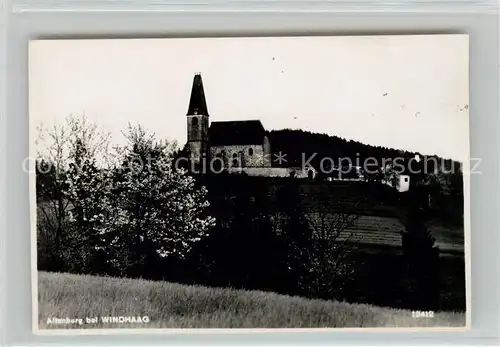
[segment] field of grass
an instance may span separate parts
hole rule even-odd
[[[315,300],[288,296],[267,292],[188,286],[173,283],[67,274],[39,272],[38,288],[39,308],[39,329],[130,328],[281,328],[376,327],[460,327],[465,325],[465,314],[460,312],[436,312],[434,318],[412,318],[411,311],[394,309],[361,304],[354,304],[332,301]],[[128,323],[102,323],[101,318],[108,316],[148,316],[150,321],[146,324]],[[84,324],[47,324],[49,318],[81,318]],[[87,317],[97,317],[98,323],[84,323]]]

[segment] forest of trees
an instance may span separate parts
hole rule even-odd
[[[335,166],[351,164],[370,171],[364,175],[369,179],[381,180],[383,176],[380,171],[382,164],[392,162],[395,170],[399,173],[409,175],[411,188],[421,191],[423,195],[428,194],[432,215],[446,224],[463,225],[463,175],[461,163],[450,159],[440,157],[436,155],[424,154],[365,144],[359,142],[325,134],[312,133],[307,131],[285,129],[283,130],[273,130],[268,133],[273,154],[286,153],[286,162],[279,163],[273,161],[273,166],[292,167],[299,167],[304,163],[304,159],[314,158],[309,162],[318,172],[317,180],[323,180],[325,176],[325,168],[328,173],[331,169],[326,165],[333,162]],[[343,167],[344,173],[343,177],[349,177],[349,170]],[[322,168],[321,161],[324,157],[332,160],[324,161]],[[416,155],[420,156],[419,161],[415,160]]]
[[[435,167],[431,165],[437,162],[439,166],[435,168],[442,171],[462,168],[461,164],[456,161],[431,154],[425,154],[366,144],[326,134],[312,133],[308,131],[300,130],[282,129],[284,130],[274,130],[267,133],[269,137],[273,153],[277,153],[281,151],[287,154],[287,161],[281,164],[283,166],[300,166],[303,154],[308,158],[316,153],[312,162],[317,165],[322,158],[332,158],[336,163],[344,159],[350,159],[353,165],[357,165],[357,159],[363,166],[363,162],[367,162],[368,158],[381,166],[384,159],[391,159],[400,158],[403,167],[407,166],[409,160],[419,154],[422,158],[421,164],[422,166],[427,158],[428,166],[428,171],[433,171]],[[411,163],[415,170],[419,169],[418,162]]]
[[[184,173],[174,171],[171,166],[171,146],[167,143],[158,141],[139,126],[129,128],[124,134],[128,141],[125,145],[109,150],[107,135],[85,119],[70,118],[68,124],[47,133],[49,148],[38,156],[36,188],[37,194],[38,261],[41,269],[82,273],[101,273],[135,276],[143,274],[150,261],[174,256],[182,258],[208,231],[214,224],[214,219],[205,213],[207,208],[206,191],[203,187],[195,188],[195,180]]]
[[[347,260],[330,269],[325,266],[348,250],[328,242],[322,248],[329,247],[330,252],[315,252],[317,243],[298,206],[289,202],[298,200],[298,190],[291,184],[280,194],[279,211],[271,210],[266,202],[269,186],[260,182],[235,182],[232,186],[238,190],[235,194],[219,197],[232,178],[222,176],[202,178],[193,176],[183,169],[174,169],[173,160],[177,148],[175,144],[159,140],[140,126],[131,126],[123,132],[127,142],[111,149],[109,136],[85,118],[69,117],[66,124],[50,129],[40,130],[39,152],[36,165],[38,270],[160,279],[171,281],[278,291],[304,295],[328,297],[339,291],[342,287],[331,286],[325,291],[325,283],[342,282],[347,278],[348,271]],[[329,230],[330,236],[334,236],[343,230],[339,228]],[[277,232],[277,212],[280,220],[279,225],[281,232]],[[316,277],[308,273],[311,268],[315,269]]]
[[[353,248],[357,242],[336,242],[337,237],[357,218],[351,212],[331,210],[325,205],[321,211],[315,210],[320,219],[311,224],[310,213],[301,203],[297,180],[287,177],[276,192],[271,181],[255,180],[228,174],[197,176],[172,164],[180,152],[176,144],[158,139],[140,126],[131,126],[123,132],[127,142],[123,145],[111,148],[109,135],[84,118],[69,117],[66,125],[40,131],[40,137],[36,179],[38,270],[144,278],[203,285],[266,290],[295,295],[328,299],[344,299],[351,294],[350,283],[359,279],[357,273],[366,267],[364,260],[356,265]],[[404,239],[413,241],[404,245],[408,264],[424,270],[412,275],[415,289],[403,288],[401,294],[408,297],[419,297],[418,307],[434,307],[438,289],[428,285],[430,269],[438,269],[438,252],[424,224],[417,224],[421,211],[415,204],[406,225],[411,234]],[[311,151],[324,145],[323,153],[328,154],[329,137],[298,132],[274,132],[274,139],[281,133],[282,139],[294,135],[321,139],[302,144]],[[348,153],[348,145],[340,145],[344,141],[333,138],[343,150],[342,154]],[[293,154],[293,148],[282,148],[278,139],[274,150],[288,150]],[[272,205],[268,197],[271,189],[276,199]],[[370,290],[370,283],[355,285]],[[298,139],[281,144],[299,144]],[[366,292],[358,300],[366,300]]]

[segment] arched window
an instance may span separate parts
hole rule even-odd
[[[252,156],[253,154],[253,148],[249,148],[248,151],[249,156]]]
[[[218,160],[214,160],[212,166],[214,173],[220,173],[222,170],[224,166],[221,157],[220,159],[220,154],[218,154],[217,157]]]
[[[233,153],[232,157],[234,158],[232,159],[237,159],[237,153]]]
[[[196,117],[194,117],[192,121],[192,125],[193,127],[197,127],[198,125],[198,118]]]

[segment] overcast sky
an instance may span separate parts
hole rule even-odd
[[[186,141],[186,116],[193,76],[198,71],[202,76],[211,121],[260,119],[266,129],[298,128],[356,140],[365,143],[415,151],[461,160],[468,157],[468,38],[463,35],[428,36],[258,38],[91,40],[49,40],[32,42],[30,46],[30,113],[31,121],[49,126],[62,122],[68,114],[83,114],[112,133],[114,142],[122,142],[120,132],[130,122],[139,123],[163,138],[175,139],[182,143]]]

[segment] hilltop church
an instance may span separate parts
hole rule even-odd
[[[201,74],[195,74],[193,82],[187,115],[187,139],[192,161],[200,163],[201,158],[221,158],[224,166],[229,168],[240,167],[271,167],[271,150],[270,143],[262,123],[258,120],[234,121],[219,121],[209,122],[209,114]]]
[[[202,160],[210,161],[216,158],[221,158],[217,161],[222,164],[227,172],[243,172],[252,176],[287,177],[291,176],[304,178],[313,176],[312,168],[306,171],[299,168],[284,168],[272,167],[272,157],[270,140],[260,120],[228,121],[214,121],[210,123],[208,109],[201,74],[197,73],[194,77],[187,115],[187,144],[190,154],[190,159],[195,165],[199,165]]]
[[[296,167],[272,167],[272,159],[271,144],[267,133],[260,120],[230,121],[209,121],[209,114],[201,74],[198,73],[194,75],[187,115],[187,144],[191,162],[197,166],[204,162],[208,170],[207,164],[215,158],[228,173],[245,173],[250,176],[281,177],[307,178],[314,179],[317,175],[317,171],[311,167],[304,168]],[[409,190],[409,175],[399,175],[392,180],[383,181],[401,192]],[[361,177],[354,180],[365,180]]]

